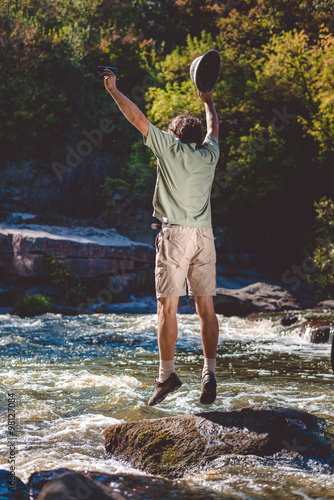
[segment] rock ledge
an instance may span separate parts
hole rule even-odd
[[[296,453],[304,457],[311,457],[315,460],[322,460],[334,467],[334,453],[329,444],[322,436],[322,428],[325,422],[314,416],[301,411],[263,405],[255,405],[228,412],[216,411],[193,415],[171,417],[122,423],[108,426],[104,432],[106,451],[113,456],[129,463],[133,466],[150,474],[158,474],[170,479],[179,478],[207,467],[214,460],[223,455],[230,454],[267,456],[283,450]]]

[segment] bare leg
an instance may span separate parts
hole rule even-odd
[[[215,361],[218,343],[219,329],[217,318],[214,309],[212,296],[205,296],[201,297],[195,297],[196,310],[200,318],[201,334],[204,358],[204,365],[202,373],[202,386],[201,390],[200,403],[206,405],[212,404],[216,398]]]
[[[178,334],[176,317],[179,299],[179,297],[163,297],[158,299],[157,307],[158,315],[158,340],[160,359],[166,361],[174,359],[175,346]]]
[[[158,314],[158,339],[160,360],[159,371],[159,377],[154,384],[155,388],[152,396],[148,403],[150,407],[163,401],[168,394],[175,391],[183,384],[175,372],[174,361],[175,346],[178,334],[176,314],[177,312],[179,297],[168,297],[166,298],[159,298],[157,306]]]
[[[203,349],[203,353],[205,358],[216,358],[217,347],[218,343],[219,329],[217,317],[214,309],[212,296],[198,296],[200,297],[195,297],[196,309],[200,319],[201,332],[201,336]]]

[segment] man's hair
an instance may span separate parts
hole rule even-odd
[[[175,117],[170,123],[167,131],[172,134],[178,137],[182,143],[195,143],[198,148],[202,145],[204,136],[202,121],[198,118],[188,113],[184,113]]]

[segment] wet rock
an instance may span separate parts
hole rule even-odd
[[[283,450],[292,451],[306,457],[311,457],[316,460],[324,460],[334,466],[334,453],[329,444],[321,435],[324,421],[304,412],[261,405],[255,405],[228,412],[208,412],[195,415],[168,417],[157,419],[122,423],[108,426],[104,431],[105,449],[112,456],[128,462],[133,466],[150,474],[158,474],[171,479],[178,478],[207,466],[221,455],[233,454],[267,456]]]
[[[298,318],[295,316],[287,316],[283,318],[282,318],[281,322],[282,326],[290,326],[295,323],[298,322]]]
[[[328,321],[314,320],[309,320],[301,324],[302,333],[308,331],[310,335],[310,339],[312,343],[328,343],[330,340],[331,333],[334,329],[334,327],[328,324]]]
[[[6,470],[0,470],[0,496],[1,500],[28,500],[28,491],[26,485],[19,479],[21,478],[16,477],[14,473],[10,474],[10,472]]]
[[[236,315],[237,316],[245,316],[259,312],[277,312],[287,310],[295,310],[300,308],[296,300],[288,291],[281,287],[260,282],[238,289],[216,288],[217,295],[214,299],[214,304],[216,312],[228,316]]]
[[[77,500],[81,498],[87,500],[124,500],[125,497],[113,491],[110,487],[106,486],[102,483],[100,484],[89,477],[89,475],[73,471],[67,471],[62,474],[46,482],[37,498],[39,500],[61,500],[65,498],[68,500]]]
[[[58,470],[41,471],[33,473],[29,479],[29,488],[30,500],[61,500],[68,499],[101,500],[105,498],[147,500],[155,500],[159,498],[178,498],[178,500],[214,500],[215,495],[208,492],[202,488],[191,489],[187,486],[159,477],[126,473],[110,474],[92,471],[85,471],[75,472],[68,469],[56,469]],[[76,488],[76,496],[71,496],[73,492],[73,487]],[[62,495],[66,494],[68,496],[57,496],[60,492]],[[89,496],[91,491],[95,496]],[[51,497],[51,493],[57,495]],[[77,494],[81,492],[81,497]]]
[[[326,325],[327,326],[321,326],[311,331],[311,342],[316,344],[323,343],[328,343],[330,340],[330,334],[332,329],[330,326]]]

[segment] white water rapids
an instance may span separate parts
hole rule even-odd
[[[293,313],[299,320],[289,328],[281,325],[282,315],[264,316],[252,319],[219,316],[220,334],[217,361],[218,398],[211,407],[203,407],[199,402],[202,357],[198,317],[194,314],[178,315],[179,331],[176,354],[177,371],[184,385],[155,408],[146,406],[158,369],[158,352],[156,336],[157,315],[99,314],[70,317],[52,314],[31,318],[20,318],[8,315],[0,316],[0,375],[2,399],[1,442],[1,469],[8,469],[6,450],[7,428],[6,414],[7,394],[14,393],[16,400],[16,422],[18,435],[16,473],[25,483],[33,471],[65,467],[76,470],[94,470],[110,473],[123,471],[139,473],[127,465],[105,457],[102,432],[107,425],[117,422],[202,412],[210,410],[228,411],[252,404],[263,403],[307,411],[325,419],[334,427],[334,377],[330,364],[330,344],[310,344],[310,329],[302,324],[309,318],[333,320],[333,312],[304,311]],[[180,480],[194,488],[201,487],[221,498],[250,499],[323,499],[334,498],[334,477],[325,465],[310,462],[306,467],[282,454],[265,458],[251,456],[223,456],[202,473]]]

